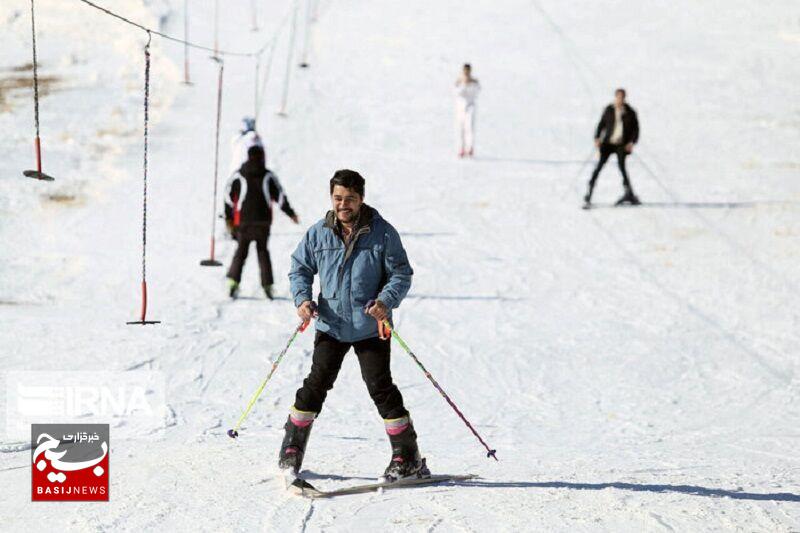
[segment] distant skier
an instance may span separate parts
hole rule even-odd
[[[597,126],[595,134],[595,143],[600,153],[600,158],[588,184],[588,190],[584,198],[585,206],[589,208],[595,184],[601,170],[611,155],[616,153],[619,168],[623,178],[624,194],[617,202],[617,206],[626,203],[633,205],[640,205],[640,200],[633,192],[625,166],[625,158],[632,153],[633,148],[639,137],[639,125],[636,113],[633,108],[626,103],[626,91],[620,88],[615,91],[615,101],[606,107]]]
[[[255,119],[251,117],[246,116],[242,118],[240,131],[231,141],[231,156],[229,173],[230,177],[226,185],[226,189],[230,188],[240,168],[248,159],[248,150],[253,146],[259,146],[266,151],[262,140],[255,128]],[[235,239],[235,233],[231,220],[226,220],[228,230]]]
[[[463,65],[463,70],[455,84],[456,106],[456,115],[459,146],[459,157],[472,157],[474,153],[475,125],[476,100],[481,88],[477,79],[472,77],[471,72],[471,65],[467,63]]]
[[[264,145],[262,140],[255,128],[255,119],[247,116],[242,118],[240,132],[231,140],[231,166],[230,173],[232,174],[239,170],[240,166],[248,160],[248,150],[253,146],[259,146],[264,150]]]
[[[398,233],[375,209],[363,203],[365,180],[353,170],[338,170],[329,182],[332,208],[325,217],[310,228],[294,252],[289,277],[298,315],[305,321],[317,316],[312,367],[298,392],[285,425],[285,434],[279,454],[279,467],[299,473],[312,425],[336,379],[346,353],[353,347],[358,358],[362,377],[384,423],[391,444],[392,456],[383,476],[389,481],[409,476],[429,474],[418,450],[416,433],[400,392],[393,382],[390,370],[390,339],[382,339],[378,321],[391,320],[391,310],[398,307],[409,291],[413,273]],[[321,284],[317,309],[312,302],[312,286],[317,273]]]
[[[255,241],[261,277],[262,287],[268,299],[273,299],[273,273],[267,244],[272,220],[271,201],[276,202],[282,211],[297,224],[299,219],[290,205],[276,176],[265,167],[263,148],[255,144],[249,148],[247,160],[234,175],[226,193],[225,204],[226,219],[236,232],[238,245],[228,272],[229,294],[233,299],[237,296],[241,280],[242,270],[248,254],[250,243]]]

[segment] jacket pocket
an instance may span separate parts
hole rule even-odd
[[[338,327],[339,314],[338,310],[339,304],[339,300],[334,298],[327,298],[321,293],[318,298],[318,319],[325,324],[334,329]]]
[[[353,299],[355,304],[362,304],[378,295],[383,279],[383,247],[380,243],[370,247],[360,248],[355,251],[353,259],[351,282],[351,290]]]
[[[330,299],[337,297],[339,286],[342,253],[341,249],[322,248],[316,251],[321,292],[322,297]]]

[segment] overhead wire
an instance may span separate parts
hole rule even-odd
[[[255,57],[261,55],[267,48],[272,40],[271,38],[255,51],[249,52],[225,50],[203,45],[167,34],[148,27],[127,17],[121,15],[90,0],[76,0],[86,5],[102,12],[114,18],[149,33],[170,41],[185,45],[185,46],[214,53],[215,55],[235,57]]]

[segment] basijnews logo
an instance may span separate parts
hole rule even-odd
[[[32,475],[32,501],[109,501],[109,424],[31,424]]]

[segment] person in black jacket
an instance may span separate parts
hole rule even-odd
[[[290,205],[276,176],[266,168],[263,147],[255,145],[248,149],[248,159],[234,175],[227,192],[225,200],[226,219],[231,222],[238,241],[238,245],[228,272],[229,292],[232,299],[237,297],[243,267],[246,260],[251,242],[255,242],[261,277],[261,283],[267,298],[272,299],[273,273],[267,244],[272,218],[271,202],[277,203],[282,211],[298,225],[299,219]]]
[[[600,153],[600,158],[588,184],[588,190],[584,198],[587,207],[591,205],[591,199],[595,184],[601,170],[611,155],[616,153],[619,168],[623,178],[624,195],[617,201],[617,205],[628,203],[634,205],[641,204],[638,198],[633,192],[625,166],[625,158],[632,153],[634,144],[638,141],[639,133],[639,127],[637,115],[633,108],[626,103],[626,93],[624,89],[620,88],[615,91],[615,101],[606,107],[597,126],[595,134],[595,143]]]

